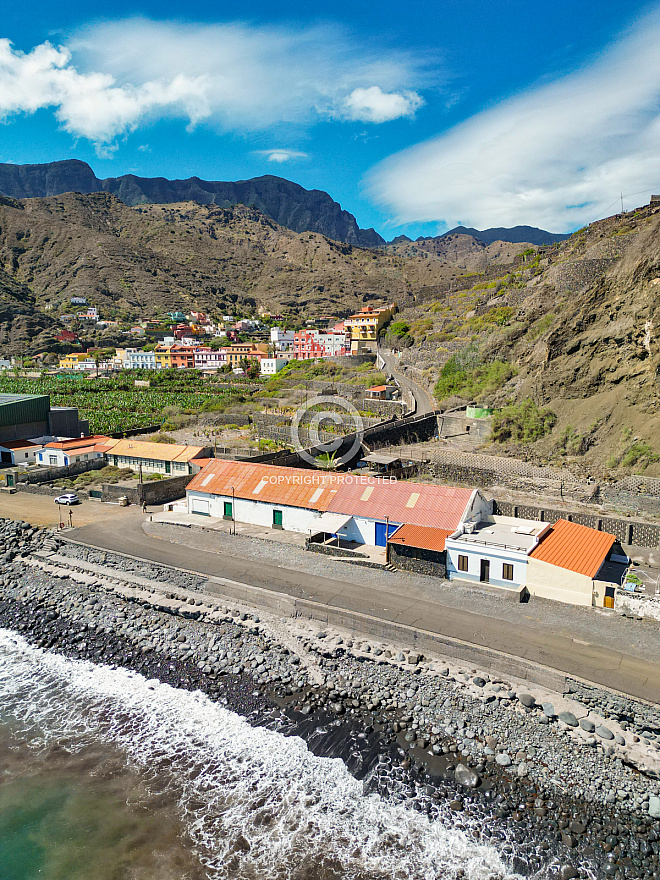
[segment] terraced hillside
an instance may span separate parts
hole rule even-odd
[[[531,458],[570,460],[573,465],[600,474],[619,468],[660,474],[660,423],[658,389],[660,354],[658,339],[660,292],[660,217],[642,209],[595,223],[554,246],[526,249],[518,265],[499,277],[475,275],[455,281],[455,287],[437,298],[410,305],[400,317],[409,327],[401,363],[436,392],[437,400],[447,408],[473,399],[497,407],[528,400],[538,408],[548,407],[557,416],[554,428],[526,449]]]

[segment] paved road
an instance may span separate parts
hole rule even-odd
[[[400,371],[400,367],[398,359],[393,353],[385,349],[380,348],[379,353],[385,363],[386,369],[397,381],[402,386],[408,389],[412,394],[416,404],[415,415],[424,415],[433,411],[436,407],[427,390]]]
[[[110,523],[90,525],[73,531],[72,538],[109,550],[129,554],[151,561],[185,568],[207,575],[222,577],[300,598],[308,599],[334,607],[368,614],[381,619],[419,628],[435,633],[510,654],[655,702],[660,702],[660,663],[657,656],[643,660],[613,649],[607,645],[590,644],[538,624],[525,628],[518,620],[514,623],[447,606],[415,596],[385,592],[374,588],[337,579],[316,576],[275,565],[247,559],[220,552],[207,552],[148,536],[141,529],[142,515],[134,513]]]

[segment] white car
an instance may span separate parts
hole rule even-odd
[[[67,493],[62,495],[55,498],[55,504],[61,504],[70,505],[79,503],[79,497],[74,493]]]

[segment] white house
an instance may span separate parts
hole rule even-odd
[[[278,373],[287,364],[291,358],[287,356],[279,356],[271,358],[263,358],[260,362],[260,371],[262,375],[270,376]]]
[[[207,371],[219,371],[227,362],[226,352],[223,350],[214,350],[210,348],[200,347],[194,351],[194,364],[196,369]]]
[[[285,330],[279,327],[271,327],[270,334],[271,344],[277,353],[291,350],[293,348],[294,338],[294,331],[290,330]]]
[[[526,585],[528,560],[530,554],[551,527],[549,523],[499,516],[473,517],[462,523],[456,532],[445,539],[447,576],[451,579],[458,579],[490,584],[501,587],[516,588]]]
[[[137,472],[140,468],[143,473],[159,473],[174,476],[183,476],[197,472],[211,455],[211,448],[174,444],[168,444],[130,439],[109,440],[103,448],[109,464],[122,468],[130,468]]]
[[[193,479],[186,489],[188,513],[214,517],[302,533],[312,533],[321,514],[325,510],[342,476],[326,472],[213,459]]]
[[[137,369],[156,370],[156,360],[154,351],[144,351],[129,347],[126,351],[126,359],[125,361],[127,369]]]
[[[559,519],[530,554],[527,576],[527,589],[531,595],[578,605],[614,608],[616,588],[620,585],[630,561],[614,535],[566,520]]]
[[[36,463],[41,465],[55,467],[64,467],[81,462],[95,460],[104,458],[105,446],[110,441],[108,437],[97,435],[92,436],[54,441],[46,444],[36,455]]]

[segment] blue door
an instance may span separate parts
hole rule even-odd
[[[375,545],[385,547],[386,545],[386,522],[375,522]],[[387,537],[391,536],[396,530],[398,528],[398,524],[390,524],[387,527]]]

